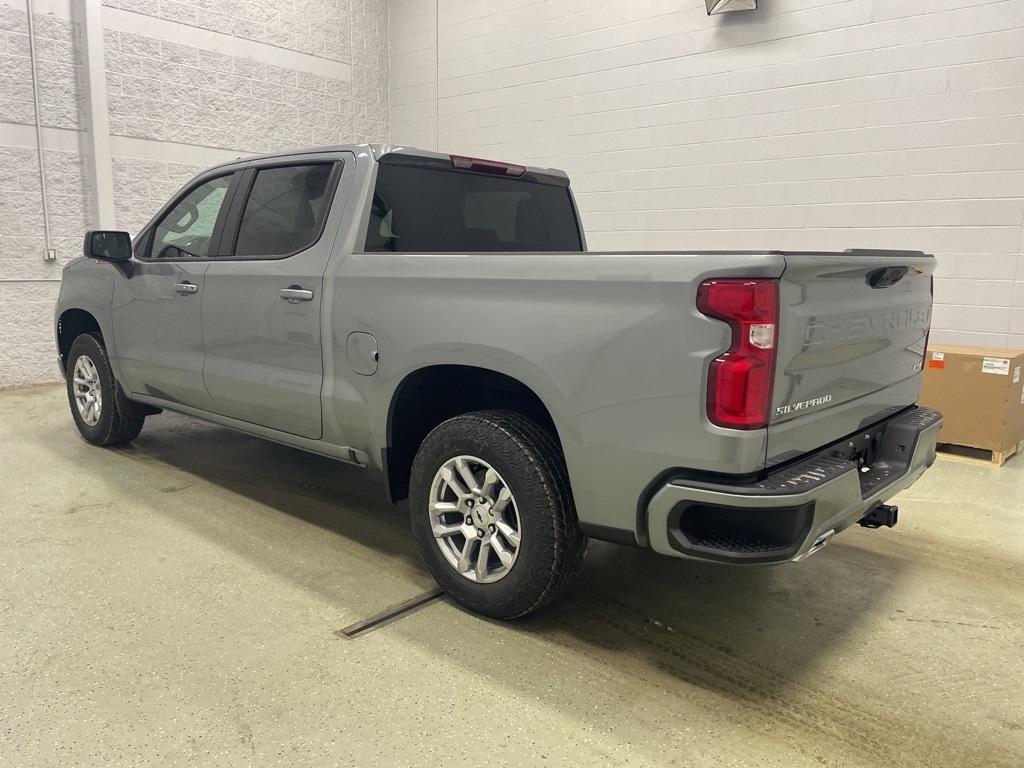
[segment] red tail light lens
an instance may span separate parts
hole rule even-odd
[[[698,289],[697,306],[701,313],[728,323],[732,330],[732,342],[729,350],[713,361],[709,371],[707,410],[710,421],[719,426],[738,429],[757,429],[767,426],[771,400],[775,363],[779,308],[778,281],[774,279],[746,279],[724,278],[704,281]]]

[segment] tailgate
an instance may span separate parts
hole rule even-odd
[[[841,253],[785,253],[786,267],[780,282],[780,314],[777,361],[768,434],[767,466],[771,466],[851,434],[914,403],[919,395],[921,371],[931,316],[931,277],[935,264],[934,258],[921,252],[851,250]]]

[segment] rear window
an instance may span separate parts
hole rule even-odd
[[[466,172],[383,164],[379,168],[365,242],[365,251],[420,252],[578,251],[582,250],[580,236],[568,188],[531,181]]]

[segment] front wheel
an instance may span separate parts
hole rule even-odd
[[[497,618],[510,619],[529,614],[554,599],[580,570],[587,541],[578,523],[562,454],[553,436],[536,422],[509,411],[479,411],[451,418],[434,429],[422,442],[413,464],[410,483],[410,511],[412,528],[420,553],[437,581],[455,600],[474,611]]]
[[[105,349],[99,337],[88,332],[77,337],[71,346],[67,360],[67,391],[70,408],[76,425],[81,435],[89,442],[96,445],[108,446],[126,443],[137,437],[144,423],[145,412],[142,406],[127,399],[114,378]]]

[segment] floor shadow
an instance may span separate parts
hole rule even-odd
[[[675,560],[646,551],[596,542],[592,544],[583,574],[572,590],[557,607],[520,623],[517,630],[545,635],[559,634],[569,624],[577,637],[610,653],[645,657],[649,664],[681,681],[739,698],[781,696],[792,682],[803,679],[852,635],[864,613],[869,613],[888,594],[904,563],[855,546],[833,544],[827,554],[797,566],[741,568]]]
[[[854,546],[836,544],[799,567],[738,568],[673,560],[642,550],[592,541],[583,573],[565,598],[535,616],[513,624],[496,624],[504,630],[547,638],[613,662],[618,654],[645,662],[660,673],[735,697],[776,697],[848,636],[860,617],[888,592],[904,561]],[[175,414],[154,418],[134,444],[115,453],[128,461],[174,468],[351,541],[369,547],[421,574],[425,585],[430,583],[410,536],[405,505],[394,507],[384,500],[380,476],[331,460]],[[187,520],[224,546],[234,546],[230,531],[247,523],[237,512],[227,526],[207,527],[198,517]],[[315,586],[331,600],[345,600],[345,595],[322,583]],[[259,547],[244,547],[246,557],[259,557]],[[110,482],[116,482],[119,471],[110,472]]]
[[[447,663],[461,666],[496,690],[507,689],[561,711],[585,728],[602,723],[571,688],[582,673],[579,696],[602,694],[606,680],[629,681],[627,699],[612,702],[613,714],[640,728],[664,728],[693,709],[695,694],[715,702],[721,728],[770,729],[774,740],[807,745],[800,750],[823,765],[839,754],[859,765],[1008,765],[1005,751],[982,738],[960,739],[961,723],[945,723],[941,711],[925,722],[915,699],[902,698],[896,709],[887,692],[837,679],[828,667],[842,656],[871,659],[855,638],[878,636],[878,621],[895,608],[891,596],[908,568],[919,567],[919,560],[872,542],[887,533],[853,530],[802,565],[743,569],[673,560],[642,550],[594,542],[579,580],[561,600],[534,616],[512,624],[465,616],[438,604],[353,642],[403,642]],[[166,515],[220,547],[231,549],[255,569],[315,592],[343,614],[381,600],[366,616],[431,585],[408,531],[407,509],[385,504],[378,478],[338,462],[168,413],[151,420],[133,445],[106,454],[89,452],[88,468],[125,498],[147,497],[146,513]],[[352,594],[353,584],[366,585],[364,578],[339,586],[339,576],[378,569],[382,582],[398,563],[411,594],[367,599]],[[81,461],[84,449],[70,425],[32,427],[33,440],[44,443],[59,461]],[[214,493],[204,495],[201,509],[186,509],[184,490],[204,483],[230,492],[222,510]],[[649,700],[658,701],[669,721],[651,719]],[[507,663],[494,665],[491,654],[508,648]],[[531,671],[539,666],[553,675],[541,681]],[[310,536],[306,523],[330,534]],[[459,645],[463,641],[475,643],[471,654]],[[133,473],[134,465],[158,471]],[[254,501],[250,510],[235,497]],[[158,483],[148,487],[140,476]]]
[[[360,537],[360,542],[387,553],[406,556],[418,565],[413,546],[395,547],[396,532],[408,539],[407,510],[391,504],[385,498],[382,476],[375,472],[173,413],[151,419],[142,434],[130,445],[115,449],[119,455],[132,461],[168,466],[275,508],[303,521],[348,538]],[[366,523],[372,523],[382,534],[375,536]]]

